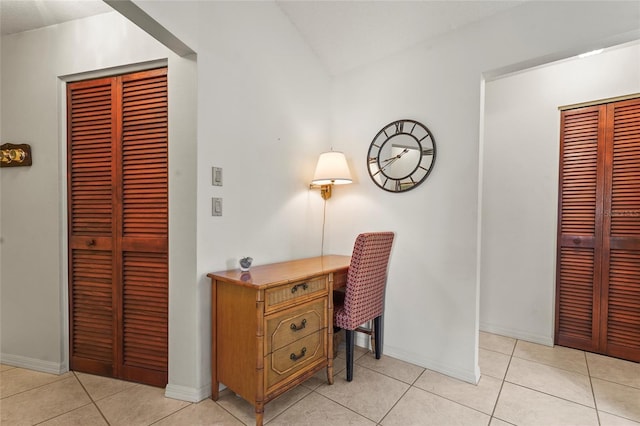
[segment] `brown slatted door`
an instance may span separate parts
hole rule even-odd
[[[602,325],[600,343],[600,351],[610,355],[640,362],[640,98],[607,105],[607,133],[606,137],[607,155],[611,160],[607,161],[605,213],[603,217],[605,231],[602,288]]]
[[[123,328],[122,341],[123,348],[122,361],[124,378],[162,386],[167,384],[168,356],[168,184],[167,75],[166,68],[122,76],[122,139],[121,164],[122,233],[121,245],[123,262],[121,315]]]
[[[96,80],[68,84],[68,127],[69,261],[71,368],[75,370],[121,378],[158,386],[166,386],[168,375],[168,275],[167,73],[165,68]]]
[[[69,84],[67,88],[68,145],[69,288],[70,342],[70,369],[113,376],[116,348],[116,315],[114,304],[118,294],[112,284],[117,278],[117,268],[114,268],[113,250],[115,243],[115,223],[112,208],[115,199],[114,188],[114,164],[113,157],[116,129],[113,124],[116,113],[114,101],[115,82],[110,78]]]
[[[596,350],[599,342],[599,324],[600,312],[598,302],[600,289],[602,228],[597,219],[601,214],[603,191],[599,183],[602,179],[604,164],[604,148],[597,143],[604,132],[604,107],[595,106],[561,112],[561,142],[559,204],[558,255],[556,289],[556,323],[555,338],[556,344],[587,350]]]

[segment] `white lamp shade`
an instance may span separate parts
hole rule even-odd
[[[341,184],[348,184],[352,183],[352,179],[345,156],[342,152],[331,151],[320,154],[312,182],[312,184],[318,185]]]

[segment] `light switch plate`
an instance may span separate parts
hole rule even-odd
[[[212,216],[222,216],[222,198],[217,197],[213,197],[212,200]]]
[[[221,186],[223,185],[222,176],[222,168],[220,167],[212,167],[212,185],[215,186]]]

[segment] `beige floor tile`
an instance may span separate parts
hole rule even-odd
[[[488,376],[482,376],[477,385],[461,381],[439,373],[430,370],[426,370],[415,383],[414,386],[436,394],[445,398],[482,412],[491,415],[494,409],[502,383],[501,380]]]
[[[589,369],[590,375],[597,378],[633,387],[640,389],[640,363],[636,363],[591,353],[587,353],[587,362]]]
[[[588,375],[585,353],[583,351],[559,346],[552,347],[523,341],[519,340],[514,351],[514,356],[519,358],[537,362],[555,367],[564,369],[586,375]]]
[[[196,404],[192,404],[165,418],[152,425],[157,426],[204,426],[208,425],[229,426],[234,426],[243,425],[242,422],[234,417],[216,403],[210,399],[206,399]]]
[[[505,377],[511,357],[501,353],[481,348],[479,348],[479,366],[481,371],[481,375],[487,375],[501,380]]]
[[[57,375],[19,368],[13,368],[0,372],[0,397],[3,398],[41,386],[71,377],[71,373],[66,373],[61,375]]]
[[[82,407],[69,412],[40,424],[42,426],[106,426],[108,425],[94,404],[91,403]]]
[[[393,408],[389,414],[382,420],[381,424],[387,426],[408,426],[412,425],[421,426],[470,426],[479,425],[486,426],[489,422],[490,416],[469,408],[463,406],[431,393],[412,387]]]
[[[602,380],[596,378],[592,378],[592,383],[598,409],[615,415],[636,421],[640,421],[640,389],[622,385]]]
[[[410,385],[355,364],[354,369],[353,382],[347,382],[343,376],[337,377],[332,386],[326,385],[320,387],[315,391],[350,409],[378,423],[407,390]]]
[[[97,401],[96,404],[111,426],[125,425],[127,426],[144,425],[148,425],[169,415],[190,404],[187,402],[164,397],[164,389],[137,384],[120,392]]]
[[[490,420],[489,426],[512,426],[512,424],[504,421],[494,417]]]
[[[0,372],[15,368],[17,368],[16,367],[4,364],[0,364]]]
[[[631,420],[616,416],[612,414],[601,411],[599,411],[600,425],[603,426],[640,426],[640,422],[635,422]]]
[[[481,331],[479,335],[479,347],[508,355],[512,355],[516,343],[516,339],[512,338],[484,332]]]
[[[375,425],[375,423],[368,419],[317,393],[313,392],[268,423],[269,426],[287,426],[291,425],[302,426],[348,425],[360,425],[364,426],[371,425]]]
[[[324,384],[328,384],[327,379],[326,369],[322,369],[313,376],[301,384],[301,385],[313,390]],[[335,358],[334,361],[334,381],[341,375],[346,378],[345,367],[346,369],[346,361],[342,358]]]
[[[595,408],[589,377],[585,375],[514,357],[511,361],[506,377],[506,381],[578,403]]]
[[[48,420],[90,403],[90,399],[75,377],[71,376],[40,387],[1,399],[0,416],[0,425],[31,425]]]
[[[598,426],[598,421],[595,409],[513,384],[505,382],[499,397],[494,416],[501,420],[521,426],[559,425],[568,426]]]
[[[356,361],[362,356],[368,353],[372,352],[367,348],[355,345],[354,348],[354,362]],[[338,358],[346,359],[346,348],[344,343],[341,343],[338,349]]]
[[[104,398],[136,385],[135,383],[99,376],[77,372],[74,373],[95,402],[96,401]]]
[[[355,364],[368,368],[386,375],[409,384],[411,384],[426,370],[423,368],[416,365],[383,355],[379,360],[375,358],[375,354],[371,353],[368,353],[359,358]]]
[[[227,388],[221,392],[217,403],[223,408],[242,421],[244,424],[251,425],[255,424],[255,410],[252,405]],[[306,396],[312,391],[308,388],[303,386],[297,386],[266,404],[264,410],[264,421],[265,423],[281,413]]]

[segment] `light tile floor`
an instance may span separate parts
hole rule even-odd
[[[265,422],[269,425],[436,425],[440,426],[459,425],[581,425],[640,425],[640,364],[561,347],[553,348],[481,332],[480,337],[480,365],[482,377],[476,386],[386,356],[379,360],[363,349],[358,350],[353,382],[347,383],[344,377],[344,353],[336,361],[335,385],[327,386],[324,371],[268,404],[265,410]],[[253,408],[228,390],[222,391],[219,401],[205,400],[195,404],[166,398],[162,389],[74,372],[57,376],[4,365],[0,369],[0,422],[3,426],[22,425],[162,425],[254,425]]]

